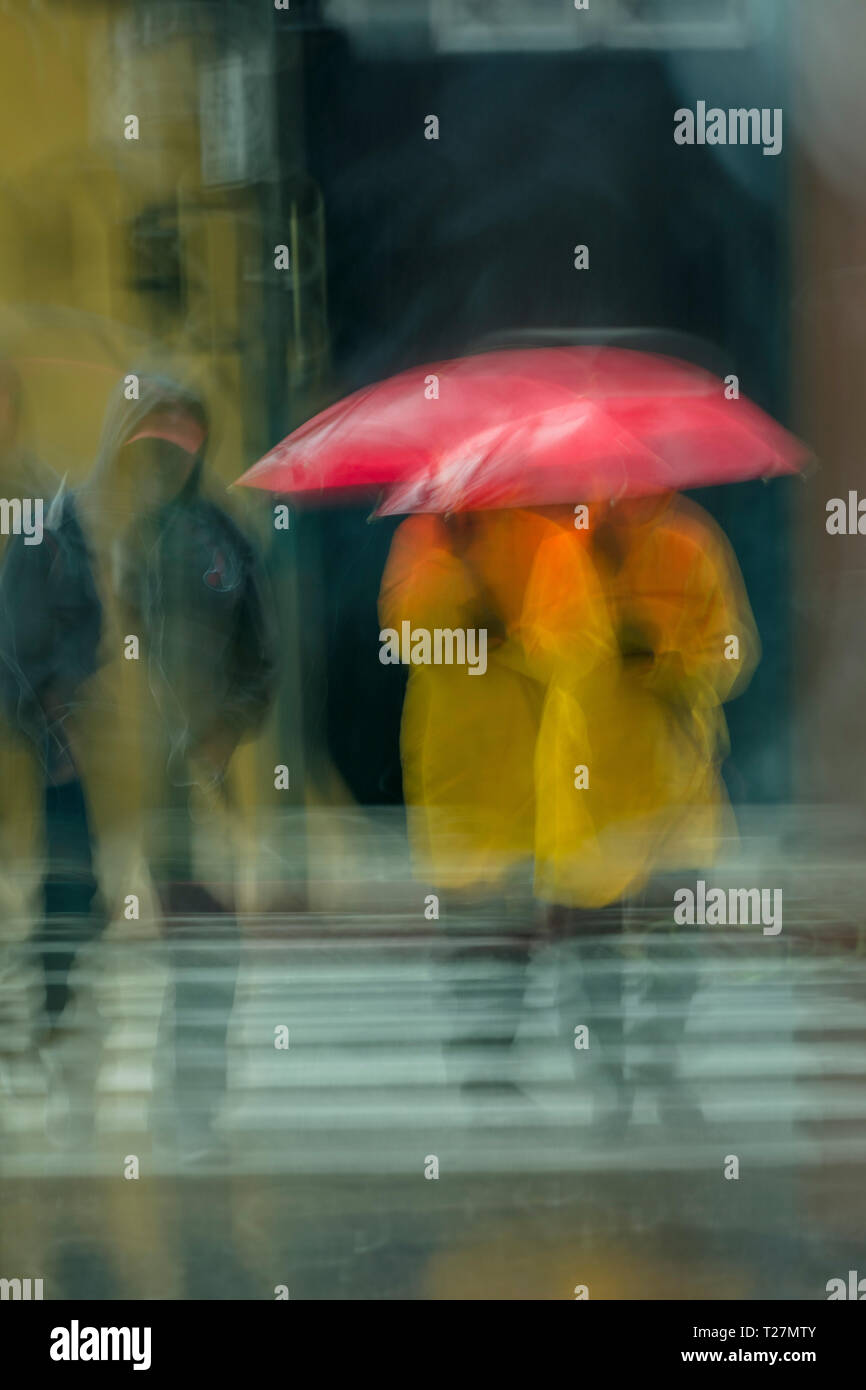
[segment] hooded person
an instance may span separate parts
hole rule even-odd
[[[47,863],[42,937],[46,1024],[56,1034],[69,999],[69,972],[78,947],[136,900],[142,853],[157,888],[169,946],[175,997],[167,1025],[175,1069],[173,1094],[184,1140],[196,1148],[206,1141],[225,1082],[225,1045],[237,967],[238,939],[233,911],[229,761],[240,740],[256,732],[275,693],[275,647],[254,548],[222,507],[204,495],[202,478],[209,419],[199,395],[165,377],[140,373],[124,378],[109,401],[97,460],[85,484],[72,493],[62,488],[49,508],[44,545],[35,555],[18,546],[10,550],[1,578],[0,647],[4,657],[3,702],[42,752],[46,786]],[[205,998],[200,980],[203,959],[219,967]],[[206,823],[205,869],[193,829]]]
[[[0,508],[2,512],[0,531],[0,565],[12,536],[18,533],[31,549],[41,543],[45,513],[60,481],[50,468],[25,447],[22,441],[26,431],[21,381],[13,361],[0,357]],[[39,782],[31,748],[22,740],[18,727],[0,712],[0,859],[4,881],[13,866],[34,857],[38,838],[35,834]]]
[[[2,965],[5,994],[0,1052],[8,1052],[10,1063],[21,1056],[20,1034],[26,996],[17,947],[33,922],[42,832],[40,767],[31,743],[23,737],[16,723],[0,709],[0,908]],[[28,432],[21,380],[12,359],[0,358],[0,565],[12,536],[19,534],[31,549],[41,543],[44,515],[60,479],[24,445]]]
[[[620,1118],[630,1109],[630,1091],[625,1081],[621,954],[616,936],[624,902],[655,915],[664,903],[663,926],[674,922],[670,877],[708,868],[735,827],[720,769],[729,747],[723,704],[747,685],[760,652],[757,633],[736,561],[724,536],[700,507],[670,493],[595,507],[589,533],[563,533],[540,552],[522,617],[523,640],[532,660],[542,660],[551,673],[536,751],[536,894],[576,944],[608,1075],[617,1091]],[[689,1002],[697,984],[689,950],[665,931],[650,934],[651,998],[656,1008],[659,1089],[670,1096]],[[583,656],[585,624],[575,579],[585,553],[591,557],[613,628],[614,651],[587,666]]]

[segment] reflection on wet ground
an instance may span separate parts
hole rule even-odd
[[[292,1299],[571,1298],[584,1285],[592,1298],[826,1298],[826,1281],[862,1266],[866,1141],[866,961],[856,917],[862,868],[843,845],[816,865],[795,836],[751,828],[729,880],[784,888],[784,929],[776,938],[755,929],[703,928],[697,939],[701,973],[682,1048],[682,1082],[668,1090],[642,1082],[654,1045],[644,1026],[644,938],[632,929],[623,942],[629,1068],[638,1080],[632,1122],[624,1135],[607,1136],[592,1123],[593,1081],[563,1046],[554,1015],[555,951],[540,945],[535,953],[511,1064],[517,1091],[468,1094],[455,1085],[442,1058],[448,1006],[424,913],[393,910],[400,893],[377,884],[388,906],[376,913],[368,882],[355,913],[344,907],[250,920],[232,1027],[229,1095],[220,1126],[220,1150],[182,1163],[160,1135],[158,1029],[167,979],[159,941],[107,942],[83,959],[61,1084],[10,1044],[22,1011],[11,964],[1,987],[4,1030],[0,1274],[44,1278],[46,1298],[273,1298],[283,1285]],[[274,1046],[279,1028],[288,1028],[288,1047]]]

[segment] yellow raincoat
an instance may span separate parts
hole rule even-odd
[[[558,527],[538,515],[516,511],[488,512],[448,520],[420,514],[404,521],[395,534],[381,588],[379,610],[381,627],[399,632],[405,620],[415,629],[488,629],[487,667],[484,674],[471,674],[468,665],[410,665],[401,729],[401,753],[411,848],[417,877],[434,886],[458,891],[485,890],[502,882],[533,853],[534,825],[533,758],[544,691],[528,670],[523,651],[514,636],[533,559],[542,541],[558,536]]]
[[[625,501],[599,512],[603,521],[588,533],[564,529],[539,552],[520,621],[521,638],[531,663],[549,682],[536,752],[536,893],[543,900],[581,907],[598,907],[639,891],[652,875],[668,870],[707,867],[713,862],[721,837],[735,829],[719,769],[729,747],[722,703],[746,686],[759,656],[758,637],[735,558],[723,535],[700,508],[671,494],[661,499]]]

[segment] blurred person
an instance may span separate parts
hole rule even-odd
[[[4,900],[21,900],[9,878],[12,871],[19,867],[22,855],[30,858],[35,848],[34,833],[39,792],[39,780],[31,747],[22,739],[16,723],[5,718],[0,710],[0,866],[0,887]],[[22,385],[14,363],[0,356],[0,499],[11,505],[27,500],[33,508],[38,502],[43,515],[58,487],[59,480],[50,468],[25,447],[22,441],[25,429]],[[14,532],[5,524],[0,530],[0,564]],[[3,517],[14,523],[14,514],[10,512]]]
[[[580,982],[600,1046],[602,1069],[610,1091],[604,1114],[617,1128],[629,1120],[634,1090],[625,1072],[621,934],[624,907],[652,919],[647,948],[651,971],[648,995],[655,1014],[647,1035],[655,1053],[649,1077],[663,1106],[700,1115],[678,1078],[679,1049],[697,979],[694,942],[673,934],[673,884],[712,865],[722,840],[736,829],[720,772],[729,745],[722,705],[746,686],[758,657],[758,636],[735,558],[722,533],[700,508],[671,493],[595,506],[588,534],[565,530],[540,551],[520,626],[529,658],[546,662],[549,680],[536,753],[537,818],[535,884],[555,932],[570,943],[572,967],[561,976],[566,1022],[574,1026],[586,1021],[577,1011]],[[596,645],[596,659],[587,662],[584,587],[594,573],[611,623],[613,646]]]
[[[606,702],[621,680],[621,657],[610,607],[585,532],[575,529],[571,509],[548,509],[548,515],[560,524],[540,548],[528,582],[517,629],[529,666],[546,692],[534,754],[536,813],[534,842],[536,895],[544,909],[544,932],[559,955],[556,972],[556,1004],[562,1035],[581,1071],[578,1030],[586,1027],[595,1076],[592,1123],[604,1138],[618,1133],[631,1111],[631,1090],[625,1071],[622,966],[619,940],[623,923],[623,900],[620,892],[593,892],[592,875],[598,869],[597,806],[586,792],[597,783],[596,748],[598,722],[609,718]],[[564,864],[574,877],[565,882]]]
[[[6,669],[6,706],[42,750],[45,773],[46,865],[42,927],[37,937],[44,978],[44,1039],[62,1042],[70,994],[69,973],[81,944],[97,938],[138,888],[137,865],[143,851],[160,901],[174,992],[161,1026],[172,1064],[170,1131],[188,1157],[204,1152],[212,1143],[212,1126],[226,1084],[226,1039],[238,965],[239,939],[233,904],[233,803],[229,764],[238,742],[256,732],[274,696],[275,652],[255,549],[222,507],[204,496],[201,477],[210,424],[199,396],[163,376],[139,375],[139,398],[130,401],[121,382],[108,406],[97,460],[88,480],[74,492],[60,491],[49,510],[44,547],[13,546],[0,575],[0,642]]]
[[[528,894],[534,836],[533,759],[544,691],[527,667],[515,630],[534,556],[543,539],[556,533],[555,525],[536,514],[514,510],[450,516],[412,515],[396,531],[381,585],[378,615],[384,631],[433,634],[437,631],[485,632],[486,665],[471,674],[469,664],[410,663],[401,727],[401,757],[414,875],[439,899],[444,937],[443,965],[451,980],[454,1029],[447,1050],[456,1078],[472,1093],[514,1091],[509,1053],[519,1022],[532,927],[532,909]]]
[[[41,772],[31,744],[21,734],[16,722],[0,712],[0,920],[3,924],[0,948],[0,1051],[11,1061],[21,1056],[21,1030],[26,1010],[22,994],[23,977],[17,947],[34,916],[41,829]],[[32,527],[39,506],[44,513],[60,482],[51,470],[25,446],[26,427],[22,386],[16,367],[10,359],[0,356],[0,497],[4,506],[4,524],[0,531],[0,565],[4,556],[17,519],[15,509],[25,503],[29,510],[28,521],[37,539],[38,529]]]

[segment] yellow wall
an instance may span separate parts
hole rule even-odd
[[[264,421],[263,384],[243,372],[241,311],[256,317],[258,287],[242,279],[244,256],[259,250],[256,204],[248,189],[206,190],[201,187],[196,68],[203,44],[180,38],[160,48],[129,49],[118,64],[111,53],[112,28],[125,9],[114,0],[48,0],[38,7],[19,0],[0,9],[0,128],[5,132],[0,167],[0,350],[17,364],[24,386],[24,444],[73,484],[85,475],[95,458],[106,401],[118,377],[140,364],[184,371],[205,389],[212,416],[211,470],[227,485],[254,461],[243,449],[244,421]],[[181,311],[161,311],[158,297],[137,291],[131,283],[141,266],[131,248],[129,225],[144,209],[157,205],[177,208],[184,303]],[[242,802],[249,808],[275,800],[272,765],[280,760],[270,737],[242,750],[234,762]],[[139,141],[123,139],[123,118],[130,113],[140,117]],[[234,494],[234,508],[250,506],[248,497]]]
[[[181,362],[208,390],[214,415],[214,469],[228,483],[249,463],[242,449],[242,414],[257,415],[260,402],[243,399],[238,344],[242,234],[250,238],[250,208],[243,190],[223,196],[201,191],[196,101],[197,84],[193,46],[183,39],[132,58],[114,89],[110,80],[110,24],[121,12],[116,4],[64,2],[34,9],[24,0],[0,14],[0,128],[7,132],[0,169],[0,346],[20,364],[32,443],[57,470],[80,478],[94,457],[105,400],[117,376],[140,361]],[[129,227],[136,215],[154,204],[177,205],[187,301],[182,314],[160,312],[158,298],[131,287],[137,263],[130,246]],[[123,139],[124,100],[141,122],[139,141]],[[161,93],[181,95],[162,110]]]

